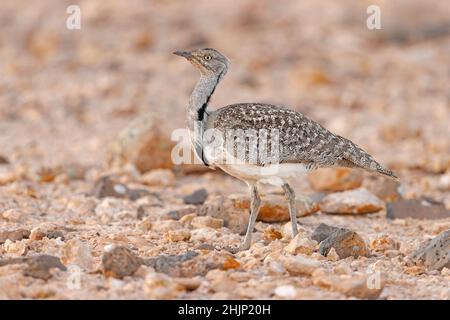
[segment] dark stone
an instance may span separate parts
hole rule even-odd
[[[161,219],[166,220],[178,220],[182,218],[184,216],[188,214],[195,213],[197,210],[195,206],[189,206],[185,208],[181,208],[176,210],[172,210],[162,215]]]
[[[24,271],[24,275],[45,280],[51,279],[52,275],[50,271],[55,268],[66,272],[66,267],[63,265],[58,257],[47,255],[41,255],[39,256],[32,257],[27,260],[27,266]]]
[[[170,269],[174,268],[178,264],[189,260],[194,258],[199,255],[198,252],[192,251],[188,251],[187,253],[179,255],[162,255],[152,258],[147,259],[145,262],[146,265],[154,268],[158,272],[170,273]]]
[[[110,276],[116,278],[122,278],[126,276],[130,276],[134,274],[137,270],[143,263],[143,260],[135,254],[129,249],[125,247],[118,246],[104,253],[102,259],[103,272],[106,276]]]
[[[319,243],[326,239],[328,237],[334,232],[340,229],[340,228],[332,226],[326,225],[328,224],[321,223],[313,232],[311,238]]]
[[[115,182],[109,177],[101,177],[96,183],[92,191],[91,190],[91,195],[100,198],[110,197],[121,198],[125,198],[129,199],[133,201],[145,196],[152,194],[150,192],[144,189],[130,189],[125,185],[121,183]]]
[[[96,183],[91,193],[94,196],[98,198],[110,197],[121,198],[127,198],[128,196],[129,190],[127,186],[121,183],[117,183],[113,181],[108,177],[101,177]]]
[[[5,157],[1,155],[0,156],[0,164],[8,164],[10,163],[8,159]]]
[[[320,243],[319,252],[325,257],[333,247],[340,258],[343,259],[351,256],[355,257],[362,256],[367,256],[368,250],[364,241],[356,232],[346,229],[327,225],[322,222],[314,231],[311,237],[314,240]]]
[[[6,240],[15,241],[20,241],[20,240],[29,238],[30,234],[30,231],[28,230],[22,229],[18,229],[13,231],[8,231],[0,232],[0,244],[6,243],[5,242]]]
[[[200,205],[204,203],[208,196],[208,193],[206,189],[202,188],[202,189],[197,190],[191,194],[183,198],[184,203],[187,204]]]
[[[133,201],[134,201],[142,197],[147,196],[151,194],[150,192],[144,189],[130,189],[128,192],[128,198]]]
[[[403,219],[407,218],[424,219],[441,219],[450,218],[450,210],[447,210],[444,205],[437,202],[423,199],[424,200],[401,200],[390,203],[387,204],[387,218],[392,219]]]
[[[61,238],[62,241],[66,240],[65,239],[64,235],[61,231],[57,231],[55,230],[53,231],[49,231],[46,235],[47,238],[50,239],[54,239]]]

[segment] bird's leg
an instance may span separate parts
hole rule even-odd
[[[292,228],[292,237],[296,236],[298,232],[297,223],[296,197],[295,193],[291,186],[287,183],[284,183],[282,186],[289,204],[289,211]]]
[[[259,210],[261,202],[256,185],[257,184],[249,184],[250,192],[250,214],[247,228],[244,240],[241,244],[237,250],[230,250],[235,252],[247,250],[251,247],[251,240],[252,234],[256,220]]]

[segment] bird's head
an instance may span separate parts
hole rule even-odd
[[[209,48],[205,48],[203,49],[198,49],[187,51],[182,50],[173,52],[173,54],[184,57],[193,65],[199,70],[202,75],[213,75],[222,78],[227,71],[230,63],[228,58],[217,50]]]

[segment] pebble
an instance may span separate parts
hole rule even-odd
[[[108,277],[112,277],[120,279],[124,277],[133,275],[143,263],[143,260],[140,258],[129,249],[125,247],[119,246],[113,246],[112,248],[108,248],[103,254],[102,259],[102,266],[104,275]]]
[[[172,149],[175,143],[170,140],[170,135],[162,133],[167,131],[163,127],[164,121],[160,121],[156,115],[152,112],[135,119],[119,133],[117,139],[110,145],[109,162],[111,166],[122,166],[126,164],[133,164],[137,170],[141,172],[145,172],[153,169],[164,168],[173,168],[173,162],[171,156]]]
[[[330,274],[327,270],[320,268],[315,271],[312,275],[313,283],[316,285],[335,291],[340,292],[346,295],[362,299],[375,299],[379,297],[384,287],[384,283],[380,280],[376,281],[369,276],[352,274],[352,275],[345,274],[343,275],[338,275]]]
[[[75,238],[68,241],[62,246],[60,250],[61,260],[66,266],[71,265],[76,265],[81,268],[85,270],[91,270],[94,262],[89,245],[85,242]]]
[[[0,244],[4,244],[6,240],[9,240],[13,242],[16,241],[29,238],[30,234],[30,230],[20,229],[16,229],[18,230],[6,231],[0,232]]]
[[[320,208],[322,212],[334,214],[361,214],[377,212],[384,208],[384,203],[377,197],[365,189],[362,188],[353,190],[330,194],[323,198],[320,203]]]
[[[185,291],[185,287],[177,281],[173,279],[165,274],[161,273],[150,273],[145,279],[145,290],[146,294],[149,299],[165,300],[172,299],[177,299]]]
[[[450,230],[448,230],[443,232],[436,237],[428,241],[423,244],[414,252],[408,257],[409,261],[420,266],[420,265],[424,265],[428,270],[440,270],[445,267],[450,269]]]
[[[135,200],[151,194],[148,191],[143,189],[130,189],[124,184],[117,182],[113,181],[110,177],[106,176],[99,179],[95,184],[91,192],[91,195],[97,198],[104,198],[108,197],[117,198],[124,198],[132,200]]]
[[[28,247],[26,241],[12,241],[8,239],[7,239],[4,244],[4,248],[5,252],[11,254],[21,256],[25,255],[27,253]]]
[[[385,178],[380,177],[373,181],[369,182],[366,188],[380,199],[386,202],[390,202],[399,200],[402,196],[402,188],[399,182],[391,179]]]
[[[387,235],[382,235],[370,241],[369,248],[377,252],[385,252],[394,250],[398,250],[400,246],[400,244],[393,239]]]
[[[29,238],[32,240],[36,241],[40,241],[41,240],[45,237],[49,239],[54,239],[61,238],[61,240],[64,240],[64,235],[60,230],[62,227],[56,224],[50,223],[42,223],[36,227],[31,230]]]
[[[450,210],[446,209],[443,204],[437,204],[424,200],[398,200],[387,205],[387,217],[391,219],[403,219],[407,218],[422,219],[443,219],[450,218]]]
[[[358,188],[362,185],[363,179],[362,171],[348,168],[321,168],[313,171],[308,175],[308,180],[314,189],[320,191],[343,191]]]
[[[162,187],[173,186],[175,183],[175,175],[172,170],[166,169],[155,169],[148,172],[147,172],[140,177],[140,182],[143,184],[150,186],[157,186]]]
[[[313,233],[311,238],[320,243],[319,247],[319,251],[323,256],[327,256],[332,247],[334,248],[340,259],[343,259],[351,256],[355,257],[362,256],[367,256],[369,252],[364,241],[356,232],[346,229],[329,226],[325,224],[321,224]]]
[[[212,270],[207,273],[205,277],[209,282],[210,289],[214,292],[224,292],[231,293],[236,287],[237,286],[237,282],[231,279],[229,275],[226,271],[215,269],[217,270]]]
[[[20,222],[25,219],[26,215],[25,212],[22,211],[18,209],[9,209],[5,211],[2,214],[3,219],[4,219],[10,222]]]
[[[331,248],[334,248],[340,259],[344,259],[351,256],[355,257],[364,256],[368,256],[368,250],[364,241],[356,232],[348,230],[341,230],[334,233],[320,243],[319,251],[322,255],[327,256]]]
[[[318,249],[318,242],[314,240],[309,239],[304,233],[298,233],[290,242],[285,248],[285,251],[293,255],[299,254],[310,255],[316,250]]]
[[[292,275],[311,275],[315,270],[321,266],[320,262],[314,259],[301,255],[297,255],[295,256],[281,256],[281,260],[285,269]]]
[[[274,293],[277,297],[285,299],[294,299],[297,295],[297,290],[294,286],[290,285],[282,285],[284,286],[279,286],[275,288]]]
[[[153,268],[156,272],[165,273],[171,276],[182,277],[188,276],[190,272],[195,273],[196,270],[192,269],[190,270],[183,264],[197,257],[199,253],[195,251],[189,251],[185,253],[178,255],[161,255],[154,257],[146,259],[144,262],[145,265]]]
[[[191,222],[191,226],[195,228],[202,228],[207,227],[216,229],[220,228],[224,225],[224,221],[221,219],[213,218],[209,216],[198,216],[193,218]]]
[[[173,242],[186,241],[190,240],[191,236],[191,234],[189,230],[185,229],[181,229],[179,230],[171,230],[167,231],[164,235],[164,238],[168,241]]]
[[[64,271],[68,270],[61,262],[59,258],[55,256],[45,255],[40,255],[32,257],[27,260],[27,266],[23,272],[25,276],[29,276],[35,278],[46,280],[50,279],[53,276],[51,272],[52,269],[58,269]]]
[[[183,200],[185,204],[200,205],[202,205],[206,200],[208,196],[208,193],[206,189],[202,188],[193,192],[193,193],[187,196],[183,197]]]

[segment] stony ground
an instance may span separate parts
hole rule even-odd
[[[0,299],[42,298],[59,299],[82,298],[163,299],[182,298],[365,299],[450,299],[450,94],[450,29],[450,8],[445,0],[424,6],[421,1],[380,2],[384,26],[382,31],[369,31],[365,26],[365,1],[341,1],[324,5],[311,1],[287,1],[281,6],[271,1],[241,1],[231,7],[226,2],[198,1],[194,4],[183,1],[76,1],[82,9],[82,30],[72,31],[65,29],[66,7],[75,1],[40,1],[32,6],[26,1],[1,1],[0,18]],[[246,185],[220,172],[193,166],[173,166],[170,158],[172,130],[183,127],[185,107],[197,75],[191,66],[170,54],[174,49],[212,46],[231,56],[232,68],[212,99],[213,107],[237,102],[260,101],[286,105],[313,118],[331,130],[359,144],[399,175],[400,183],[345,169],[321,171],[292,182],[297,193],[309,195],[312,202],[307,210],[299,203],[299,235],[292,240],[287,210],[281,190],[265,185],[260,219],[256,226],[251,249],[233,255],[224,248],[240,244],[248,215],[248,201]]]

